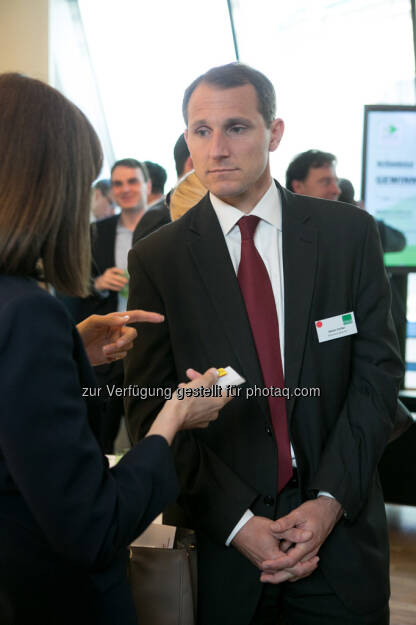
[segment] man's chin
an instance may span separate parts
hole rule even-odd
[[[223,184],[210,184],[209,191],[214,195],[225,202],[227,202],[227,199],[231,199],[237,197],[245,191],[240,186],[228,184],[227,185]]]

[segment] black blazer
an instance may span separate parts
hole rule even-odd
[[[162,437],[156,436],[145,439],[110,470],[88,425],[87,412],[94,400],[82,397],[96,384],[79,336],[62,304],[38,287],[33,280],[0,276],[0,372],[2,395],[0,414],[0,623],[8,625],[7,609],[13,612],[13,625],[136,624],[136,618],[126,579],[126,545],[143,530],[176,494],[176,480],[169,447]]]
[[[106,269],[115,266],[115,244],[117,227],[120,215],[113,216],[99,221],[92,224],[91,229],[91,235],[92,257],[93,261],[92,270],[92,275],[93,279],[105,272]],[[84,300],[82,312],[84,319],[91,314],[106,314],[117,310],[118,300],[118,295],[116,291],[109,291],[104,295],[97,292]]]
[[[348,517],[339,522],[320,550],[320,568],[341,599],[353,610],[365,614],[385,604],[389,593],[388,568],[388,541],[384,505],[376,468],[393,426],[398,387],[403,372],[390,315],[390,294],[374,220],[363,211],[339,203],[298,196],[279,187],[282,200],[285,342],[285,383],[293,392],[296,387],[319,388],[320,396],[291,398],[286,402],[291,440],[296,454],[303,500],[314,497],[319,490],[329,491],[342,503]],[[185,379],[188,366],[203,370],[210,366],[231,366],[247,380],[247,386],[263,386],[261,372],[242,296],[217,217],[207,196],[179,220],[138,242],[129,254],[130,290],[129,306],[157,311],[166,314],[166,324],[140,327],[140,342],[129,354],[126,364],[126,383],[142,386],[174,386]],[[208,429],[179,434],[174,452],[181,485],[179,504],[198,533],[201,625],[243,625],[249,623],[261,591],[258,570],[233,548],[224,547],[225,540],[246,509],[251,508],[255,514],[275,518],[275,507],[277,452],[265,398],[234,399]],[[354,311],[358,334],[322,343],[318,343],[315,321]],[[160,404],[156,399],[138,402],[132,397],[127,402],[128,425],[135,440],[141,438],[149,427]]]
[[[171,222],[171,218],[168,206],[166,202],[166,198],[163,198],[156,203],[150,208],[146,212],[140,220],[135,229],[133,235],[133,245],[139,240],[147,236],[161,227]]]

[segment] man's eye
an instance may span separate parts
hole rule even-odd
[[[208,132],[208,129],[206,128],[199,128],[195,131],[198,136],[203,137],[207,136]]]
[[[230,133],[235,134],[241,134],[245,129],[245,127],[243,126],[232,126],[229,130]]]

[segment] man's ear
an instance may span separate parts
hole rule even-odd
[[[303,181],[297,180],[292,180],[291,183],[292,188],[293,192],[300,194],[303,194],[304,185]]]
[[[269,146],[269,151],[272,152],[276,150],[279,145],[283,135],[284,129],[284,123],[282,119],[276,117],[271,123],[270,130],[271,132]]]
[[[194,169],[192,159],[189,155],[185,162],[183,173],[185,174]]]

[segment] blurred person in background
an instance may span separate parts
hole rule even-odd
[[[111,181],[106,179],[100,179],[93,186],[91,201],[91,211],[94,218],[97,221],[114,215],[115,211],[115,204],[111,192]]]
[[[355,190],[350,180],[343,178],[338,178],[335,167],[337,160],[333,154],[317,150],[309,150],[298,155],[290,164],[286,173],[286,187],[301,195],[307,195],[318,198],[336,200],[364,209],[363,203],[354,200]],[[406,246],[406,239],[403,233],[379,220],[375,220],[377,225],[383,252],[399,252]],[[406,324],[406,306],[402,299],[394,281],[389,274],[392,297],[391,304],[391,311],[397,335],[400,337]],[[407,422],[407,428],[412,423],[411,416],[408,410],[400,400],[398,400],[396,415],[396,422]]]
[[[167,173],[165,169],[158,164],[151,161],[143,161],[148,171],[151,182],[151,187],[148,195],[147,202],[148,208],[150,208],[164,199],[164,188],[166,183],[167,177]]]
[[[65,300],[76,322],[80,321],[92,314],[106,314],[112,312],[125,310],[127,306],[128,288],[127,256],[132,244],[132,232],[145,213],[151,185],[148,169],[144,163],[132,158],[127,158],[115,162],[111,170],[111,184],[112,194],[116,203],[121,208],[121,213],[94,223],[91,227],[92,253],[92,274],[93,286],[92,293],[86,298],[69,299]],[[96,420],[95,430],[104,453],[113,453],[115,440],[118,434],[124,409],[122,396],[108,395],[103,400],[101,417]],[[103,388],[123,385],[123,363],[118,361],[99,366],[95,370],[98,381]]]
[[[338,181],[335,170],[336,158],[333,154],[317,150],[311,149],[296,156],[289,165],[286,172],[286,188],[298,194],[321,198],[331,200],[337,200],[340,193],[340,189],[338,185]]]
[[[384,253],[397,252],[402,251],[406,245],[406,236],[400,231],[387,224],[382,220],[376,220],[378,228],[381,242]],[[341,202],[345,202],[359,207],[365,209],[362,202],[357,202],[354,198],[355,193],[354,188],[350,180],[341,177],[338,181],[338,185],[340,189],[340,194],[337,199]]]
[[[362,204],[354,200],[354,188],[351,182],[345,178],[339,179],[336,172],[336,156],[328,152],[312,149],[296,155],[289,165],[286,172],[286,188],[298,194],[307,196],[344,202],[363,208]],[[401,232],[380,220],[376,220],[384,253],[401,251],[406,246],[406,238]]]

